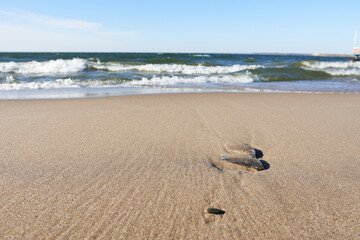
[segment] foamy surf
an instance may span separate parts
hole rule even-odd
[[[16,82],[16,79],[12,76],[7,76],[5,79],[5,83],[9,83],[10,84]]]
[[[77,83],[72,80],[73,79],[67,78],[69,79],[58,79],[53,81],[37,82],[22,82],[4,83],[0,84],[0,90],[16,90],[35,89],[47,89],[68,88],[79,88],[82,86]]]
[[[360,76],[360,69],[325,69],[323,70],[333,76]]]
[[[348,61],[340,62],[315,61],[303,61],[296,64],[300,66],[304,69],[311,70],[322,71],[329,74],[333,76],[360,76],[360,62],[352,62]]]
[[[28,96],[43,93],[56,92],[60,95],[69,92],[77,96],[96,92],[97,95],[117,94],[128,89],[137,89],[136,92],[146,91],[143,89],[160,89],[164,91],[172,89],[200,89],[204,91],[217,89],[221,91],[242,89],[256,89],[276,91],[311,91],[315,92],[324,91],[343,91],[360,92],[360,62],[348,62],[346,58],[324,58],[296,55],[260,55],[189,53],[45,53],[0,53],[0,98],[4,99],[5,95],[15,97],[27,92]]]
[[[164,76],[160,77],[154,76],[150,78],[143,78],[140,80],[136,80],[128,81],[120,79],[117,80],[113,79],[108,79],[100,81],[98,80],[91,80],[77,81],[70,78],[62,79],[58,79],[50,81],[29,82],[17,81],[10,75],[4,83],[0,83],[0,90],[12,90],[35,89],[46,89],[69,88],[88,88],[99,87],[103,88],[110,87],[144,86],[159,86],[182,85],[193,85],[208,84],[210,83],[215,84],[228,83],[232,84],[239,83],[249,83],[255,80],[256,76],[248,72],[232,75],[218,76],[209,76],[207,75],[203,76],[191,77],[169,76]]]
[[[348,61],[336,62],[318,61],[304,61],[300,62],[300,66],[301,65],[308,68],[317,69],[323,69],[334,68],[338,69],[343,68],[341,69],[356,68],[360,68],[360,62],[352,62]]]
[[[66,73],[83,71],[87,65],[87,61],[83,59],[75,58],[71,60],[66,60],[60,59],[41,62],[37,61],[23,62],[0,62],[0,72],[5,73],[29,74],[49,74]]]
[[[257,77],[248,72],[247,71],[246,73],[234,75],[216,76],[206,76],[188,77],[170,76],[157,77],[155,76],[151,78],[143,78],[140,80],[135,80],[124,84],[127,85],[151,86],[168,85],[172,85],[187,84],[185,85],[194,84],[201,84],[212,83],[216,84],[221,83],[248,83],[252,82]]]
[[[155,64],[133,65],[127,65],[115,63],[94,63],[90,66],[99,70],[104,70],[116,72],[127,71],[140,71],[144,72],[165,73],[173,73],[190,74],[188,75],[196,74],[200,74],[204,75],[209,74],[221,74],[232,73],[250,69],[262,68],[264,66],[258,65],[240,65],[238,64],[230,66],[207,66],[199,65],[195,66],[182,64]]]
[[[88,68],[98,70],[102,70],[115,72],[134,71],[160,73],[170,73],[193,74],[221,74],[232,73],[249,69],[261,68],[264,66],[258,65],[241,65],[237,64],[230,66],[204,66],[200,64],[195,66],[183,64],[150,64],[134,65],[109,62],[102,62],[99,60],[93,61],[77,58],[70,60],[66,60],[60,59],[41,62],[36,61],[26,62],[0,62],[0,72],[5,73],[30,74],[51,74],[64,73],[81,72]]]
[[[196,57],[212,57],[210,55],[206,54],[196,54],[192,56]]]

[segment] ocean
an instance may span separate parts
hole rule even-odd
[[[222,54],[190,53],[8,53],[2,52],[0,56],[0,99],[66,98],[93,97],[139,94],[185,92],[213,92],[217,91],[260,92],[360,92],[360,62],[349,62],[347,57],[325,57],[305,55],[285,54]]]

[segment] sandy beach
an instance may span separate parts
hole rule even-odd
[[[30,100],[0,101],[0,239],[81,239],[85,238],[120,239],[360,239],[360,94],[299,94],[201,93],[197,94],[170,94],[58,100]],[[226,145],[246,143],[258,150],[259,158],[269,164],[268,169],[261,171],[254,170],[222,161],[220,156],[227,152]],[[209,208],[219,208],[226,212],[222,215],[215,215],[205,212]]]

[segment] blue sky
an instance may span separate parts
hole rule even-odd
[[[291,53],[351,53],[355,29],[360,30],[360,20],[359,15],[360,1],[356,0],[330,1],[332,0],[275,1],[255,0],[251,1],[219,0],[183,0],[179,1],[171,0],[164,1],[156,0],[148,1],[142,0],[120,1],[104,0],[100,1],[66,0],[39,1],[41,0],[21,1],[17,0],[7,1],[0,0],[0,51],[103,51],[126,52],[210,52],[243,53],[266,52]]]

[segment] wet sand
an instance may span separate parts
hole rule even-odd
[[[110,239],[265,239],[269,238],[292,239],[355,239],[360,238],[360,94],[266,94],[204,93],[200,94],[175,94],[132,96],[90,99],[7,101],[0,101],[0,238],[66,239],[91,238]],[[221,155],[226,154],[228,145],[246,143],[257,149],[257,156],[269,165],[267,170],[258,171],[222,161]],[[218,208],[224,211],[224,215],[215,215],[205,212],[209,208]]]

